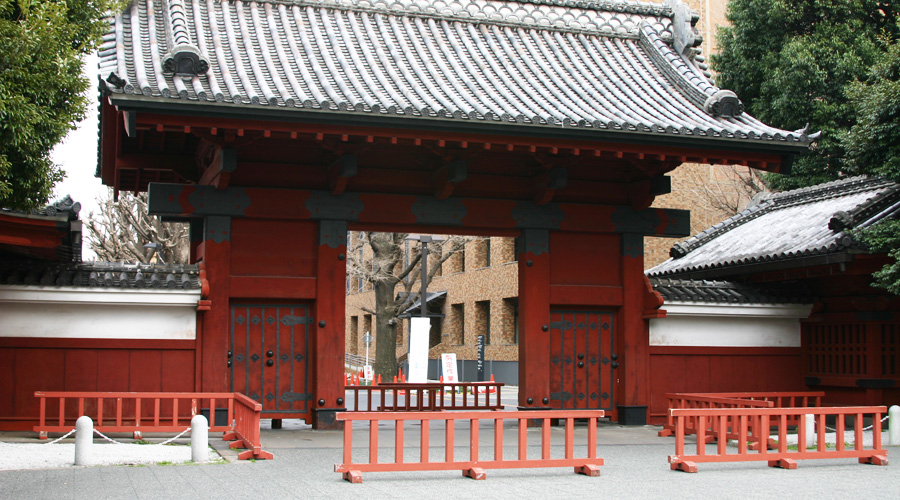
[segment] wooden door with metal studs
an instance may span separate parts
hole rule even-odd
[[[309,389],[309,352],[310,344],[309,325],[313,323],[307,305],[285,304],[233,304],[231,308],[231,331],[228,358],[229,377],[231,391],[242,393],[262,404],[262,414],[270,414],[270,418],[299,417],[309,413],[309,400],[313,399]]]
[[[550,337],[550,407],[564,409],[597,409],[612,410],[614,406],[613,394],[615,377],[615,370],[618,366],[618,357],[614,351],[614,312],[582,311],[552,311],[549,333]]]

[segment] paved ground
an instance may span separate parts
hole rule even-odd
[[[767,467],[764,462],[717,464],[700,464],[700,473],[688,474],[669,470],[666,457],[674,452],[674,438],[657,438],[657,427],[623,427],[613,424],[601,425],[598,434],[598,454],[605,459],[601,477],[593,478],[574,474],[570,468],[538,469],[488,470],[485,482],[461,477],[460,471],[364,473],[362,484],[348,484],[332,468],[342,460],[342,433],[338,431],[314,431],[296,421],[285,421],[284,429],[270,430],[270,421],[263,421],[262,447],[276,455],[272,461],[235,462],[235,453],[211,435],[211,442],[229,462],[220,464],[161,466],[112,466],[0,472],[0,499],[62,499],[251,498],[396,499],[479,498],[524,499],[563,498],[786,498],[900,498],[900,474],[896,464],[885,467],[858,464],[855,459],[815,460],[800,461],[798,470],[784,470]],[[405,450],[407,462],[417,458],[419,426],[407,424]],[[381,461],[392,459],[393,429],[384,425],[379,431]],[[368,438],[365,428],[354,432],[354,460],[365,457]],[[468,431],[461,427],[456,432],[456,457],[467,457]],[[481,435],[481,458],[492,456],[492,437],[486,424]],[[529,429],[529,454],[540,453],[539,429]],[[32,433],[0,433],[0,441],[35,440]],[[443,428],[433,426],[431,444],[443,444]],[[891,460],[900,460],[900,447],[888,447]],[[554,443],[563,437],[563,428],[552,429]],[[514,444],[514,433],[507,430],[505,442]],[[516,456],[514,446],[503,449],[506,456]],[[576,436],[584,436],[587,427],[577,427]],[[575,456],[584,456],[584,449],[576,446]],[[434,451],[443,455],[443,448]]]

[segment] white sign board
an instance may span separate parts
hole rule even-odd
[[[427,383],[428,359],[430,324],[430,318],[414,317],[411,320],[408,361],[409,365],[409,370],[407,381],[411,383]]]
[[[441,361],[443,381],[446,383],[458,383],[457,372],[457,361],[455,353],[441,353]]]
[[[364,378],[367,380],[372,380],[374,379],[374,375],[373,368],[371,365],[365,365],[364,368]]]

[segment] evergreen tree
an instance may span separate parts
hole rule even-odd
[[[867,80],[870,71],[885,55],[900,33],[897,14],[889,1],[861,0],[730,0],[727,17],[732,26],[720,29],[718,35],[721,53],[712,57],[713,68],[718,72],[717,85],[732,90],[741,98],[750,114],[771,125],[790,130],[800,129],[808,123],[810,132],[822,131],[822,136],[807,154],[796,159],[791,176],[769,175],[764,179],[772,189],[783,190],[812,185],[850,175],[869,173],[865,165],[848,162],[843,137],[857,122],[854,104],[849,91],[856,81]]]
[[[0,207],[26,209],[41,207],[46,203],[54,185],[63,178],[64,172],[50,160],[49,153],[86,114],[89,101],[86,92],[90,84],[82,74],[82,57],[95,49],[108,26],[103,16],[113,5],[114,0],[0,0]]]

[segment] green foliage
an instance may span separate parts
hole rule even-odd
[[[86,94],[90,82],[82,76],[82,56],[95,50],[107,26],[103,15],[114,6],[113,0],[0,0],[0,207],[27,209],[45,204],[55,183],[63,178],[64,172],[50,160],[49,153],[86,114],[89,101]]]
[[[885,177],[900,182],[900,46],[895,42],[881,61],[872,68],[868,80],[852,84],[848,91],[858,121],[844,136],[848,163],[858,170]],[[856,234],[873,252],[889,254],[893,261],[874,274],[874,285],[900,296],[900,220],[885,220]]]
[[[810,132],[821,131],[822,135],[810,152],[795,161],[792,176],[768,175],[765,180],[775,189],[790,189],[821,183],[847,175],[866,173],[859,165],[848,163],[842,137],[857,121],[848,91],[857,80],[866,80],[873,65],[883,58],[888,46],[900,35],[900,27],[890,1],[858,0],[730,0],[728,18],[733,26],[719,29],[720,55],[712,57],[713,66],[719,74],[717,80],[718,86],[735,91],[752,115],[771,125],[791,130],[810,124]]]
[[[891,263],[887,264],[880,270],[873,274],[874,281],[873,285],[886,290],[896,295],[900,295],[900,220],[885,220],[863,231],[858,231],[855,235],[868,245],[871,251],[878,253],[885,252],[893,259]]]
[[[848,164],[855,170],[869,173],[900,181],[900,45],[895,44],[890,47],[881,61],[873,67],[867,81],[853,83],[848,89],[848,95],[853,106],[857,122],[844,136]]]

